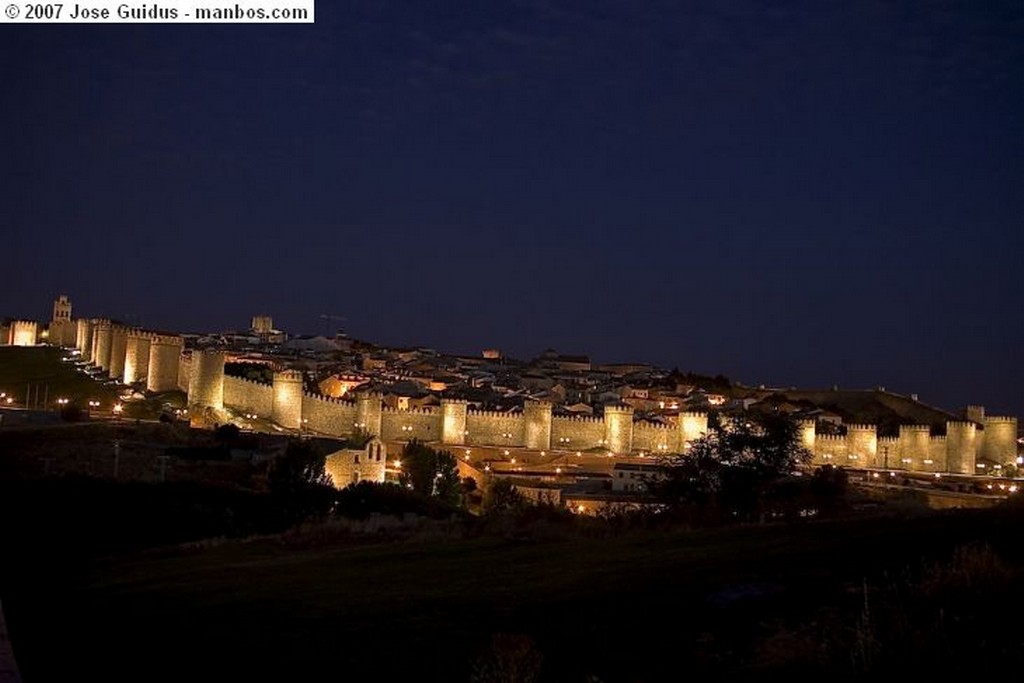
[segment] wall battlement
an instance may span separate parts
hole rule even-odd
[[[635,411],[632,406],[605,406],[604,410],[604,414],[609,415],[633,415]]]
[[[385,405],[381,409],[382,414],[403,415],[438,415],[441,413],[434,407],[416,407],[403,409],[390,407]]]
[[[467,417],[480,418],[511,418],[509,417],[521,418],[523,414],[522,411],[512,411],[508,412],[480,410],[469,409],[467,413]]]
[[[570,423],[599,424],[603,424],[603,419],[599,417],[589,416],[553,416],[553,422]]]
[[[225,378],[244,385],[250,385],[259,388],[273,388],[271,383],[262,382],[243,377],[231,376],[226,375]]]
[[[351,407],[355,407],[355,402],[341,398],[336,398],[317,393],[307,391],[303,391],[302,394],[304,398],[308,398],[332,404],[343,405]]]
[[[152,333],[151,340],[151,344],[174,346],[183,346],[184,342],[183,338],[179,336],[162,334],[156,333]]]
[[[930,434],[931,428],[927,425],[916,425],[901,425],[899,429],[901,434],[906,433],[916,433],[925,432]]]
[[[676,432],[677,426],[658,423],[654,423],[643,421],[634,422],[634,429],[645,429]]]

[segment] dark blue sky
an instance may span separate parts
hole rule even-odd
[[[0,230],[3,234],[0,315],[47,318],[54,294],[69,293],[77,316],[110,315],[155,328],[196,331],[244,328],[254,313],[270,312],[278,326],[295,333],[324,332],[321,314],[340,315],[349,334],[385,344],[420,344],[458,353],[495,347],[524,358],[550,347],[603,362],[643,361],[765,385],[884,387],[954,411],[970,402],[1024,416],[1020,256],[1024,195],[1024,6],[1019,2],[729,2],[682,10],[675,2],[533,0],[473,2],[319,2],[316,25],[0,26]]]

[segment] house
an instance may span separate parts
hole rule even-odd
[[[378,438],[374,437],[369,440],[362,449],[344,448],[327,455],[325,459],[325,470],[332,480],[334,486],[339,489],[361,481],[369,481],[377,483],[384,483],[387,455],[386,445]]]
[[[638,492],[647,490],[647,483],[650,479],[661,476],[661,468],[657,465],[634,463],[616,463],[613,468],[611,486],[613,492]]]

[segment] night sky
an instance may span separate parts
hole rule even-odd
[[[951,411],[979,402],[991,413],[1024,414],[1021,236],[1024,197],[1024,5],[1017,1],[699,3],[568,0],[389,2],[320,0],[314,25],[0,25],[0,315],[48,320],[54,295],[68,293],[76,317],[108,316],[155,329],[194,332],[247,328],[252,314],[269,313],[278,327],[298,335],[342,328],[352,336],[388,345],[422,345],[460,354],[495,347],[524,360],[550,348],[602,362],[645,362],[771,386],[886,388]]]

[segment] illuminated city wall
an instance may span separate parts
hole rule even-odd
[[[669,426],[635,420],[632,406],[606,406],[603,416],[555,417],[549,402],[527,402],[523,410],[509,413],[474,410],[466,401],[442,400],[442,406],[408,410],[384,407],[381,394],[358,394],[350,401],[303,393],[301,372],[276,373],[273,387],[223,375],[223,351],[195,351],[184,354],[182,337],[123,328],[106,319],[72,320],[62,305],[55,307],[55,322],[68,328],[49,338],[51,345],[74,345],[88,361],[127,382],[145,381],[148,392],[161,392],[177,389],[188,392],[190,404],[219,408],[225,405],[273,419],[284,427],[343,437],[361,428],[388,441],[418,440],[454,446],[483,446],[582,451],[601,447],[615,453],[671,453],[685,451],[686,445],[708,432],[708,414],[683,411]],[[898,437],[879,437],[874,425],[845,425],[846,435],[817,433],[814,421],[801,421],[799,429],[801,443],[812,452],[814,465],[828,463],[849,467],[882,467],[929,472],[975,473],[984,459],[997,467],[1017,461],[1017,418],[985,415],[982,405],[967,407],[967,420],[946,422],[946,435],[932,436],[928,425],[902,425]],[[32,346],[38,342],[38,324],[33,321],[14,321],[8,329],[7,343]]]
[[[413,439],[425,442],[441,441],[442,414],[440,410],[429,408],[402,410],[396,410],[385,406],[381,413],[381,429],[380,438],[386,441],[407,441]]]
[[[466,441],[467,445],[481,445],[513,446],[522,447],[521,438],[524,432],[521,413],[510,413],[490,411],[481,411],[470,409],[467,413],[466,429],[468,433]]]
[[[602,447],[605,433],[604,419],[600,417],[586,416],[573,417],[557,416],[552,419],[552,439],[551,448],[559,450],[584,451],[591,448]]]
[[[680,451],[680,431],[673,425],[660,425],[642,421],[638,421],[633,424],[633,438],[631,450],[647,454],[660,455],[658,454],[676,453]]]
[[[302,414],[305,428],[315,433],[339,437],[346,437],[353,434],[356,417],[356,406],[354,402],[314,395],[307,392],[303,394],[302,405]]]
[[[263,418],[270,418],[273,408],[273,386],[238,377],[224,376],[224,404],[246,413],[253,413]]]

